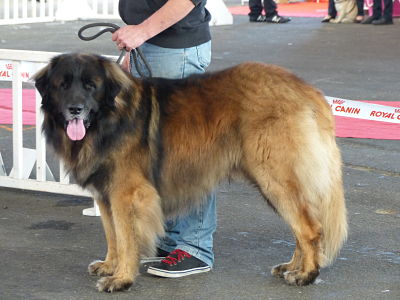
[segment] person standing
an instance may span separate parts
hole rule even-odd
[[[362,22],[360,23],[364,24],[383,25],[393,24],[393,1],[391,0],[384,0],[383,3],[383,8],[382,5],[382,0],[374,0],[373,3],[373,14]]]
[[[250,11],[249,16],[250,22],[259,22],[278,23],[276,24],[282,23],[286,23],[290,21],[290,18],[283,17],[278,15],[277,9],[277,5],[274,0],[249,0],[249,5]],[[265,12],[265,15],[262,14],[263,8]]]
[[[137,48],[141,50],[151,68],[153,76],[175,79],[183,78],[193,74],[204,73],[211,60],[211,36],[209,26],[210,14],[205,7],[207,0],[119,0],[119,12],[122,19],[127,25],[123,26],[112,35],[112,39],[120,49],[132,50]],[[154,275],[164,277],[180,277],[208,271],[212,268],[214,260],[213,247],[213,236],[216,226],[216,199],[215,194],[211,192],[196,210],[192,211],[187,215],[166,221],[165,225],[166,237],[159,239],[157,256],[165,258],[159,262],[151,263],[146,271]],[[135,76],[139,75],[132,63],[132,55],[128,52],[123,63],[123,68],[128,69]]]

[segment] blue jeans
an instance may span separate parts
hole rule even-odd
[[[213,192],[202,202],[200,206],[187,214],[172,220],[167,220],[165,224],[166,235],[159,240],[158,247],[165,251],[170,252],[176,249],[180,249],[199,259],[212,267],[214,262],[213,245],[213,234],[216,228],[216,198]],[[204,73],[211,60],[211,41],[201,45],[189,48],[179,49],[164,48],[147,43],[143,44],[140,48],[152,70],[152,77],[161,77],[175,79],[183,78],[193,74]],[[131,73],[135,76],[139,76],[133,63],[131,55]],[[142,73],[146,72],[146,68],[141,68]]]

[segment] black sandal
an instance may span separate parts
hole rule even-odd
[[[334,19],[332,16],[328,15],[329,16],[325,16],[321,21],[322,23],[326,23],[330,22],[331,19]]]

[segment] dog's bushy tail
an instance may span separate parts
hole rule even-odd
[[[338,178],[334,178],[331,189],[321,203],[320,218],[322,229],[322,238],[321,242],[323,258],[320,261],[321,267],[327,266],[334,260],[347,237],[347,215],[346,211],[342,181],[341,176]]]
[[[315,138],[316,134],[307,134],[306,137],[308,147],[304,148],[301,165],[303,168],[299,173],[303,174],[300,176],[302,185],[305,189],[305,199],[307,199],[308,206],[321,227],[321,248],[319,260],[320,268],[329,265],[337,255],[347,237],[347,215],[344,196],[342,177],[342,162],[340,152],[337,146],[334,135],[331,131],[322,130],[319,139]],[[315,125],[310,125],[308,133],[318,130]]]

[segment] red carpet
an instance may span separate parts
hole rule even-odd
[[[278,4],[278,9],[279,15],[285,16],[298,17],[316,17],[320,18],[326,16],[327,12],[328,4],[327,2],[318,3],[314,2],[301,2],[297,3]],[[246,15],[250,12],[247,4],[242,6],[228,7],[229,11],[234,15]]]
[[[343,117],[336,117],[336,135],[339,137],[366,138],[377,139],[383,139],[400,140],[400,124],[374,121]],[[23,119],[24,125],[35,125],[35,92],[31,89],[23,89]],[[0,89],[0,124],[12,124],[12,110],[11,112],[12,104],[12,94],[11,89]],[[379,104],[389,106],[400,107],[400,101],[364,101],[366,102]]]
[[[31,89],[23,89],[22,101],[23,103],[23,125],[36,125],[35,116],[35,90]],[[0,89],[0,124],[12,124],[12,89]]]

